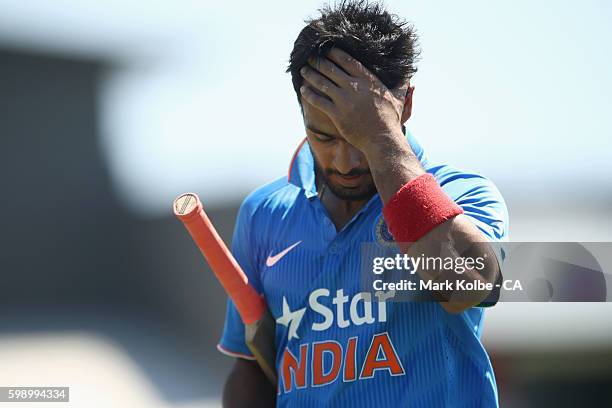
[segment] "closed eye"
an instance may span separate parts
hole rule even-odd
[[[318,133],[313,133],[314,136],[316,140],[323,143],[328,142],[330,142],[334,140],[334,138],[327,135],[317,134]]]
[[[309,126],[306,126],[307,131],[309,131],[318,142],[324,143],[334,141],[337,137],[333,135],[317,130]]]

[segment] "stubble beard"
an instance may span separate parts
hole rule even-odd
[[[329,169],[323,169],[316,160],[314,160],[315,166],[316,176],[334,195],[340,199],[348,201],[358,201],[367,200],[377,193],[376,187],[371,178],[366,179],[369,180],[356,188],[348,188],[333,182],[330,178],[330,175],[338,173],[336,171]]]

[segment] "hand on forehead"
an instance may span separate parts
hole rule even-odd
[[[300,69],[300,74],[303,78],[303,83],[300,89],[301,99],[326,115],[331,121],[341,136],[355,146],[366,148],[369,135],[381,135],[396,131],[401,128],[401,121],[408,88],[408,82],[394,89],[390,89],[358,60],[339,48],[333,48],[324,56],[314,56],[308,59],[308,63]]]
[[[375,74],[374,74],[358,60],[345,51],[337,47],[332,47],[325,55],[313,56],[308,59],[308,68],[312,68],[324,75],[338,86],[342,86],[347,85],[354,89],[359,86],[359,82],[355,79],[363,78],[379,86],[386,87]],[[409,88],[409,82],[408,80],[401,83],[395,88],[390,91],[399,97],[404,97]]]

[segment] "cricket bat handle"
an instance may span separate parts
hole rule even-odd
[[[234,303],[244,323],[248,325],[256,322],[262,318],[266,311],[265,301],[249,283],[247,277],[219,235],[206,214],[197,195],[192,193],[187,193],[178,197],[174,202],[174,213],[183,223],[228,295]]]

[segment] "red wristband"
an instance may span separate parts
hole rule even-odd
[[[383,214],[389,230],[397,243],[414,243],[436,226],[457,215],[463,213],[462,209],[445,193],[431,174],[425,173],[402,186],[385,205],[383,209]]]

